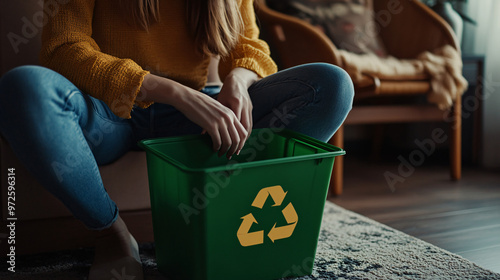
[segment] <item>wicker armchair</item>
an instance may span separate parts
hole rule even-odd
[[[376,77],[364,76],[361,81],[355,84],[355,97],[354,106],[344,125],[355,124],[363,124],[417,122],[443,122],[451,119],[450,150],[451,179],[458,180],[461,176],[461,97],[454,99],[454,107],[449,117],[444,118],[444,113],[433,104],[414,104],[390,102],[388,103],[372,102],[370,106],[360,104],[367,100],[398,99],[393,97],[425,95],[430,89],[430,80],[381,80]],[[375,0],[373,6],[375,15],[385,15],[385,19],[380,30],[380,37],[387,50],[388,54],[400,59],[413,58],[424,51],[430,51],[445,45],[450,45],[459,51],[455,36],[450,26],[441,18],[426,6],[419,1],[405,0],[398,1],[402,7],[399,13],[389,13],[391,5],[395,5],[393,0]],[[305,21],[273,10],[268,7],[265,0],[255,0],[255,10],[261,26],[261,37],[268,42],[271,48],[273,57],[282,70],[300,64],[315,62],[325,62],[334,64],[342,67],[338,49],[327,36]],[[337,157],[333,171],[330,186],[330,194],[337,195],[342,194],[343,176],[343,157]],[[343,125],[329,142],[335,146],[343,147]]]

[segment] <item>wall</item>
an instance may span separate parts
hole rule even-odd
[[[41,2],[36,0],[22,1],[6,1],[0,0],[0,75],[4,74],[7,70],[19,65],[30,64],[38,64],[38,54],[40,47],[40,42],[41,32],[43,25],[43,15]]]
[[[500,140],[500,38],[498,35],[500,32],[500,1],[492,0],[483,0],[479,1],[474,1],[465,8],[468,14],[478,22],[477,27],[470,24],[465,24],[464,39],[462,46],[464,52],[482,54],[486,55],[484,96],[483,123],[483,148],[482,153],[484,166],[491,168],[500,168],[500,151],[498,144]]]

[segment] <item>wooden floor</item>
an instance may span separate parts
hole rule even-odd
[[[338,205],[363,215],[466,258],[483,267],[500,273],[500,172],[482,170],[477,167],[464,167],[462,180],[455,182],[449,180],[449,174],[447,166],[441,162],[426,162],[415,170],[411,175],[406,178],[402,176],[403,182],[398,182],[391,188],[384,177],[384,173],[391,172],[397,175],[410,175],[404,173],[398,173],[399,161],[385,161],[376,163],[359,156],[350,157],[345,156],[345,176],[344,193],[340,196],[329,199]]]

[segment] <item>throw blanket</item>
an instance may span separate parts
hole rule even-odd
[[[445,110],[449,109],[453,104],[453,100],[459,95],[460,97],[469,85],[462,75],[462,62],[459,52],[452,47],[447,45],[430,52],[423,52],[415,59],[400,59],[390,56],[383,58],[378,57],[374,54],[356,54],[343,50],[339,50],[341,55],[342,66],[348,73],[355,83],[362,79],[363,74],[377,77],[381,80],[430,80],[431,86],[431,91],[428,95],[428,101],[437,105],[440,109]]]

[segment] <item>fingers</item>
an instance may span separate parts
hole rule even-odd
[[[226,153],[226,157],[229,158],[233,155],[236,149],[235,146],[240,142],[240,138],[238,133],[233,125],[229,125],[226,129],[221,129],[220,134],[221,132],[222,144],[218,153],[219,157]]]
[[[205,130],[211,136],[213,145],[213,150],[217,152],[219,157],[225,154],[229,160],[234,154],[239,152],[242,149],[246,139],[247,139],[248,133],[245,128],[241,123],[236,117],[232,111],[228,110],[226,114],[221,115],[219,119],[215,122],[213,126]]]
[[[229,159],[235,154],[239,154],[245,143],[249,135],[249,131],[252,127],[252,121],[251,112],[252,108],[251,103],[244,106],[236,106],[234,107],[223,105],[230,110],[231,118],[225,120],[225,125],[221,126],[219,131],[221,136],[221,147],[219,151],[219,156],[222,156],[225,152],[228,159]]]
[[[221,135],[218,133],[211,133],[209,132],[210,137],[211,135],[212,143],[212,147],[213,151],[219,151],[217,150],[221,149],[222,143]]]
[[[235,112],[237,119],[235,123],[235,127],[237,128],[238,135],[240,139],[239,144],[235,145],[236,151],[235,149],[234,153],[239,154],[250,134],[251,133],[252,125],[251,106],[249,107],[244,107],[237,110]]]
[[[224,153],[229,160],[233,155],[241,150],[244,144],[248,134],[246,130],[240,122],[236,119],[226,127],[220,128],[221,144],[220,148],[217,155],[222,156]]]
[[[248,135],[246,127],[242,125],[239,118],[234,111],[241,117],[242,115],[242,110],[233,110],[220,103],[220,102],[199,92],[187,90],[188,94],[183,95],[183,98],[179,100],[176,108],[184,114],[190,120],[202,127],[202,134],[208,133],[212,140],[213,150],[218,152],[220,157],[226,153],[229,159],[242,148]]]
[[[239,141],[238,145],[234,145],[235,147],[235,151],[232,153],[236,153],[238,156],[248,137],[249,133],[247,129],[242,125],[240,121],[237,121],[236,124],[237,130],[239,134],[240,141]]]
[[[239,154],[250,134],[251,133],[252,125],[251,106],[249,110],[239,110],[239,113],[234,123],[239,140],[238,143],[234,143],[234,144],[228,152],[231,157],[234,153]]]
[[[250,107],[249,109],[244,111],[242,114],[241,119],[241,123],[247,132],[247,136],[243,141],[243,142],[247,142],[246,141],[250,135],[252,130],[253,124],[252,112],[252,108]]]

